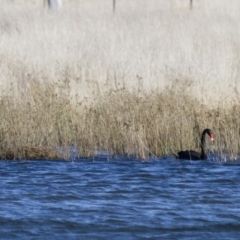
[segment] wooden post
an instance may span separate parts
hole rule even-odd
[[[190,10],[192,10],[193,2],[193,0],[190,0]]]
[[[113,13],[115,13],[116,1],[117,0],[113,0]]]

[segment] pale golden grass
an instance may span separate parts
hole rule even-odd
[[[5,155],[4,150],[9,149],[16,154],[15,158],[24,158],[26,154],[24,147],[41,147],[45,149],[55,149],[63,146],[63,158],[69,158],[68,146],[75,146],[81,156],[92,156],[97,151],[108,151],[113,154],[134,155],[143,158],[173,154],[179,150],[199,148],[199,136],[205,127],[211,128],[215,134],[214,144],[209,146],[211,151],[220,152],[239,153],[239,129],[240,57],[240,30],[239,25],[240,19],[238,11],[239,1],[233,0],[230,5],[226,0],[194,1],[194,10],[189,12],[189,1],[125,0],[117,1],[116,15],[111,12],[111,4],[106,0],[97,1],[93,0],[66,1],[62,9],[57,13],[52,13],[43,9],[39,2],[19,0],[14,2],[2,0],[0,12],[0,85],[1,89],[0,124],[1,156]]]
[[[107,151],[111,154],[134,156],[144,159],[150,157],[172,155],[183,149],[192,149],[199,150],[201,131],[207,127],[213,130],[215,139],[213,144],[207,141],[208,151],[212,152],[238,154],[240,146],[239,138],[240,132],[240,121],[238,117],[240,113],[240,107],[236,106],[226,109],[222,106],[213,110],[210,110],[193,98],[171,89],[167,89],[161,93],[130,92],[126,90],[111,91],[106,95],[98,95],[90,106],[82,103],[73,105],[62,91],[62,87],[45,83],[44,85],[35,82],[31,87],[29,92],[19,100],[11,96],[2,99],[0,111],[1,157],[6,149],[15,149],[15,158],[25,158],[24,151],[18,151],[25,146],[30,147],[39,146],[50,149],[56,149],[63,146],[63,153],[62,158],[69,159],[69,146],[73,146],[78,150],[79,156],[91,156],[100,151]]]
[[[64,82],[67,78],[70,91],[70,97],[75,99],[76,94],[82,100],[86,97],[91,100],[96,93],[103,93],[123,87],[130,91],[134,89],[142,91],[161,91],[167,86],[174,86],[179,81],[186,85],[185,92],[190,93],[204,104],[216,106],[219,101],[230,102],[234,100],[239,100],[240,86],[240,64],[239,60],[240,46],[240,30],[239,26],[240,18],[238,12],[240,1],[232,0],[230,5],[227,0],[194,1],[194,10],[189,12],[189,1],[172,0],[170,1],[146,0],[117,1],[117,11],[114,15],[111,10],[111,1],[105,0],[98,1],[92,0],[66,1],[59,13],[52,13],[43,9],[42,5],[28,1],[21,0],[17,1],[3,1],[0,10],[0,30],[1,88],[6,92],[14,88],[17,95],[33,79],[46,79],[51,82]]]

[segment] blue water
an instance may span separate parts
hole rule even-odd
[[[0,161],[0,239],[126,239],[240,239],[240,162],[217,162],[213,160],[192,162],[175,160],[171,158],[159,159],[142,162],[138,160],[119,158],[110,160],[104,157],[100,158],[73,161]]]

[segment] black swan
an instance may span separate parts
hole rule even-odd
[[[211,130],[209,129],[205,129],[202,134],[201,141],[201,153],[191,150],[182,151],[178,152],[177,157],[178,159],[193,160],[206,160],[207,158],[207,154],[205,152],[205,136],[207,133],[212,141],[213,139],[213,135]]]

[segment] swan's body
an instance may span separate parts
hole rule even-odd
[[[205,129],[202,134],[201,141],[201,151],[200,153],[195,151],[191,150],[182,151],[178,152],[177,158],[179,159],[192,160],[205,160],[207,159],[207,155],[205,151],[205,136],[207,133],[212,141],[213,139],[213,135],[211,130],[209,129]]]
[[[178,152],[178,156],[177,157],[178,159],[193,160],[205,160],[207,159],[207,155],[206,154],[202,155],[201,154],[201,153],[191,150],[185,150],[187,151],[182,151]]]

